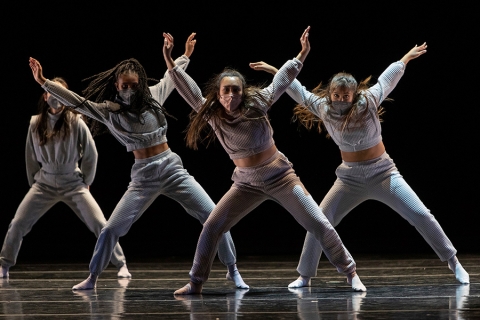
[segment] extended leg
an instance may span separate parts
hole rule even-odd
[[[203,283],[207,281],[215,255],[217,251],[219,241],[223,234],[237,223],[243,217],[265,200],[265,196],[260,192],[252,190],[244,190],[234,185],[222,198],[214,209],[205,223],[198,242],[193,265],[190,273],[191,279],[190,284],[174,292],[174,294],[196,294],[201,292]]]
[[[340,238],[335,230],[311,196],[306,190],[296,175],[292,173],[287,176],[278,183],[282,188],[272,188],[269,194],[274,196],[277,201],[282,204],[303,227],[313,234],[324,250],[326,255],[329,260],[337,269],[337,271],[353,278],[356,267],[355,263],[349,252],[344,246]],[[353,289],[357,291],[365,291],[366,289],[360,281],[355,281],[355,286],[352,284]]]
[[[374,195],[376,199],[388,205],[398,213],[412,225],[414,226],[436,253],[442,261],[450,261],[449,266],[455,274],[458,281],[462,283],[469,283],[469,278],[468,274],[459,263],[456,263],[456,250],[451,242],[446,235],[438,222],[403,178],[398,171],[392,171],[375,189]]]
[[[36,183],[30,189],[20,204],[9,226],[0,254],[0,262],[2,266],[2,277],[8,277],[8,269],[15,264],[24,236],[29,233],[34,224],[57,202],[54,195],[38,186]]]
[[[111,258],[113,250],[117,244],[120,237],[126,234],[132,225],[143,213],[150,205],[158,195],[158,188],[149,188],[131,184],[111,215],[105,226],[102,230],[98,238],[90,264],[90,277],[72,288],[75,290],[83,290],[94,289],[97,278],[107,266]]]
[[[64,195],[65,199],[64,201],[87,226],[89,230],[93,232],[98,239],[102,229],[106,225],[106,220],[100,208],[88,189],[83,185],[82,185],[72,191],[67,193]],[[126,260],[122,249],[118,242],[114,248],[111,258],[111,262],[116,266],[119,271],[117,274],[118,277],[126,278],[130,278],[131,276],[126,265]]]
[[[206,192],[198,182],[184,168],[179,156],[173,153],[168,168],[168,178],[164,185],[166,185],[164,194],[181,204],[188,214],[197,219],[203,225],[215,207],[214,203]],[[248,289],[249,287],[243,280],[236,266],[236,250],[231,236],[229,230],[221,236],[219,241],[218,256],[221,262],[228,267],[227,279],[233,281],[237,288]]]
[[[320,207],[323,212],[333,227],[336,227],[347,214],[354,208],[366,199],[365,192],[360,186],[346,184],[345,182],[337,178],[334,184],[321,202]],[[302,252],[297,269],[300,275],[298,279],[288,285],[291,287],[301,287],[310,285],[310,278],[317,275],[318,264],[322,253],[322,248],[319,242],[312,233],[307,232]]]

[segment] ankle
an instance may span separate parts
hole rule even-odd
[[[346,275],[347,277],[347,282],[350,284],[352,284],[352,279],[357,275],[356,272],[357,271],[354,271]]]
[[[458,258],[455,256],[454,256],[448,260],[448,265],[451,270],[455,272],[456,264],[460,263],[459,262]]]
[[[228,268],[228,272],[233,276],[235,272],[238,272],[238,268],[237,268],[236,264],[231,264],[233,265],[228,265],[227,268]]]

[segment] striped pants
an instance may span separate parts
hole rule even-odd
[[[375,159],[361,162],[343,162],[336,170],[337,179],[319,206],[333,226],[337,226],[344,217],[354,208],[364,201],[370,199],[377,200],[389,206],[415,227],[433,249],[443,262],[454,256],[457,252],[437,221],[406,182],[400,174],[393,161],[385,152],[383,155]],[[307,233],[297,270],[302,276],[316,277],[319,260],[322,253],[322,246],[311,233]]]
[[[192,216],[204,224],[215,205],[203,188],[183,167],[182,161],[178,155],[169,149],[159,154],[145,159],[136,159],[131,172],[131,181],[127,190],[117,205],[98,238],[90,264],[90,273],[98,275],[106,268],[114,247],[120,237],[125,235],[135,221],[139,219],[144,212],[159,195],[164,195],[176,201]],[[220,261],[227,266],[235,264],[236,260],[236,252],[230,233],[228,232],[221,235],[220,245],[218,251]]]
[[[0,255],[0,261],[1,265],[10,267],[16,264],[17,257],[24,237],[30,231],[33,226],[52,206],[59,202],[63,202],[68,205],[86,226],[98,237],[101,231],[102,227],[106,224],[106,220],[100,208],[83,181],[79,170],[71,173],[59,174],[48,173],[41,169],[35,176],[35,182],[30,189],[22,201],[17,210],[14,217],[9,226]],[[125,263],[125,257],[119,244],[115,243],[113,253],[106,262],[110,261],[118,268],[122,267]]]
[[[356,266],[354,260],[344,246],[337,233],[305,188],[294,171],[291,164],[283,154],[277,152],[274,156],[258,166],[248,167],[236,167],[232,179],[234,183],[230,189],[221,199],[205,223],[198,242],[193,265],[190,273],[191,281],[200,284],[207,281],[215,255],[219,240],[223,233],[228,230],[257,206],[267,199],[273,200],[282,206],[307,230],[313,234],[325,250],[326,255],[340,273],[348,274],[354,271]]]

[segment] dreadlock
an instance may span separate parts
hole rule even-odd
[[[48,111],[50,107],[46,101],[45,97],[47,93],[43,93],[40,97],[38,103],[38,117],[36,122],[32,128],[32,131],[36,133],[39,140],[40,147],[44,145],[51,139],[57,136],[59,137],[63,135],[63,138],[67,137],[70,133],[71,123],[74,118],[71,114],[77,114],[78,113],[69,108],[64,108],[54,126],[49,132],[48,127]],[[68,85],[64,79],[60,77],[55,77],[52,81],[59,83],[68,89]]]
[[[215,132],[211,126],[209,126],[209,121],[212,119],[217,129],[220,125],[225,113],[224,108],[218,100],[218,93],[220,90],[220,84],[223,78],[228,77],[236,77],[242,82],[242,101],[238,108],[242,112],[242,116],[246,121],[255,120],[268,120],[267,116],[264,111],[254,107],[256,98],[262,101],[269,106],[273,102],[273,97],[266,98],[260,93],[261,87],[248,85],[246,83],[245,77],[235,69],[226,68],[221,72],[210,79],[206,85],[206,90],[205,101],[198,111],[193,110],[190,114],[190,121],[186,130],[186,140],[187,146],[193,149],[198,149],[198,142],[206,142],[207,147],[216,137]],[[247,113],[253,113],[257,115],[256,117],[247,117]],[[204,137],[201,133],[205,133]]]
[[[133,113],[136,117],[138,122],[143,123],[142,113],[149,109],[159,110],[165,114],[170,116],[163,106],[152,97],[148,84],[148,80],[156,80],[148,78],[142,65],[136,59],[132,58],[120,62],[114,67],[108,70],[82,80],[84,81],[91,80],[86,89],[81,92],[85,95],[85,100],[89,100],[97,102],[103,102],[106,100],[115,101],[117,91],[115,84],[120,76],[126,74],[130,74],[138,76],[138,86],[129,105],[124,104],[120,104],[120,109],[110,112],[117,113]],[[93,136],[109,132],[108,128],[103,124],[90,118],[88,122]],[[84,101],[74,108],[77,108],[86,102]]]
[[[359,102],[366,96],[366,91],[370,86],[371,75],[358,84],[352,75],[348,73],[342,72],[334,75],[326,86],[321,83],[311,91],[316,97],[304,104],[299,104],[295,106],[294,111],[293,121],[299,120],[299,123],[309,130],[316,126],[318,132],[322,133],[322,126],[325,127],[323,121],[311,112],[308,107],[315,103],[319,99],[325,98],[328,106],[327,116],[332,116],[332,103],[330,93],[337,88],[344,88],[354,92],[354,98],[352,102],[352,107],[347,113],[340,116],[340,120],[337,129],[341,131],[349,130],[350,124],[364,126],[368,113],[368,99],[365,99],[367,105],[361,113],[359,110]],[[382,121],[381,116],[385,113],[384,109],[380,106],[377,110],[377,115],[381,123]],[[391,100],[390,97],[384,100]],[[331,136],[327,132],[327,137]]]

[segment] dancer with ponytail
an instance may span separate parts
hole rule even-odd
[[[465,284],[469,283],[469,276],[456,257],[457,252],[437,221],[400,174],[393,161],[386,152],[381,133],[380,116],[384,110],[380,106],[395,87],[402,76],[408,62],[426,53],[427,44],[425,43],[413,48],[398,61],[391,64],[380,76],[376,84],[370,87],[368,78],[358,84],[354,77],[350,74],[342,72],[334,75],[326,86],[319,85],[311,93],[296,79],[286,91],[298,104],[294,110],[296,118],[308,129],[316,127],[320,133],[323,126],[340,149],[342,162],[336,171],[337,178],[334,184],[319,206],[333,226],[337,226],[346,215],[362,202],[372,199],[385,203],[415,227],[433,249],[442,261],[447,261],[450,268],[459,282]],[[308,231],[297,270],[301,276],[288,285],[292,288],[310,286],[312,277],[316,276],[319,260],[323,250],[319,241]],[[251,66],[256,70],[262,70],[276,75],[279,70],[261,61]]]
[[[270,199],[280,204],[307,230],[321,243],[329,259],[339,272],[345,274],[353,289],[357,291],[367,290],[356,273],[355,262],[343,245],[338,235],[303,185],[285,155],[278,151],[273,140],[273,131],[267,116],[267,111],[288,87],[298,74],[310,49],[308,38],[310,28],[308,27],[301,36],[302,51],[295,58],[286,62],[268,87],[262,88],[247,86],[244,78],[238,71],[226,69],[210,81],[204,98],[201,91],[193,79],[170,58],[174,40],[170,34],[165,34],[164,55],[170,75],[179,93],[193,108],[192,117],[187,134],[187,144],[196,150],[198,140],[206,139],[211,142],[216,136],[236,166],[232,179],[234,183],[230,189],[221,199],[205,223],[197,245],[193,266],[190,272],[190,283],[173,293],[178,295],[199,294],[208,278],[220,237],[247,214],[264,201]],[[200,137],[203,130],[209,130],[206,137]]]
[[[135,59],[124,60],[111,69],[91,77],[91,82],[84,91],[84,98],[46,79],[43,75],[41,64],[36,60],[30,57],[30,64],[35,80],[48,92],[64,104],[88,116],[96,121],[95,132],[103,132],[107,130],[134,155],[135,161],[131,173],[131,181],[127,190],[108,220],[98,239],[90,265],[90,274],[87,279],[73,287],[74,290],[94,289],[98,277],[105,268],[119,237],[124,236],[133,224],[159,195],[164,195],[178,202],[187,212],[203,224],[215,205],[203,188],[183,167],[180,157],[172,151],[167,143],[166,131],[167,131],[166,111],[163,104],[175,87],[167,74],[157,85],[148,87],[147,82],[148,78],[142,65]],[[225,232],[220,238],[219,258],[228,268],[227,279],[232,280],[238,288],[248,288],[237,269],[235,248],[229,232]],[[185,53],[175,61],[184,70],[187,66],[196,42],[194,38],[195,34],[191,34],[187,40]]]
[[[28,234],[35,223],[53,206],[59,202],[63,202],[75,212],[82,222],[98,237],[106,221],[100,208],[90,192],[89,187],[93,182],[96,171],[97,157],[97,152],[91,133],[81,115],[64,106],[61,102],[48,93],[43,93],[39,99],[38,108],[39,114],[32,117],[28,131],[25,154],[27,174],[30,189],[19,206],[15,215],[9,226],[0,254],[1,274],[3,278],[9,278],[9,269],[16,264],[18,254],[24,237]],[[132,277],[127,268],[125,258],[121,246],[117,243],[113,249],[113,253],[106,262],[111,261],[118,269],[117,277],[127,278]],[[68,88],[66,81],[58,77],[52,80],[57,86]]]

